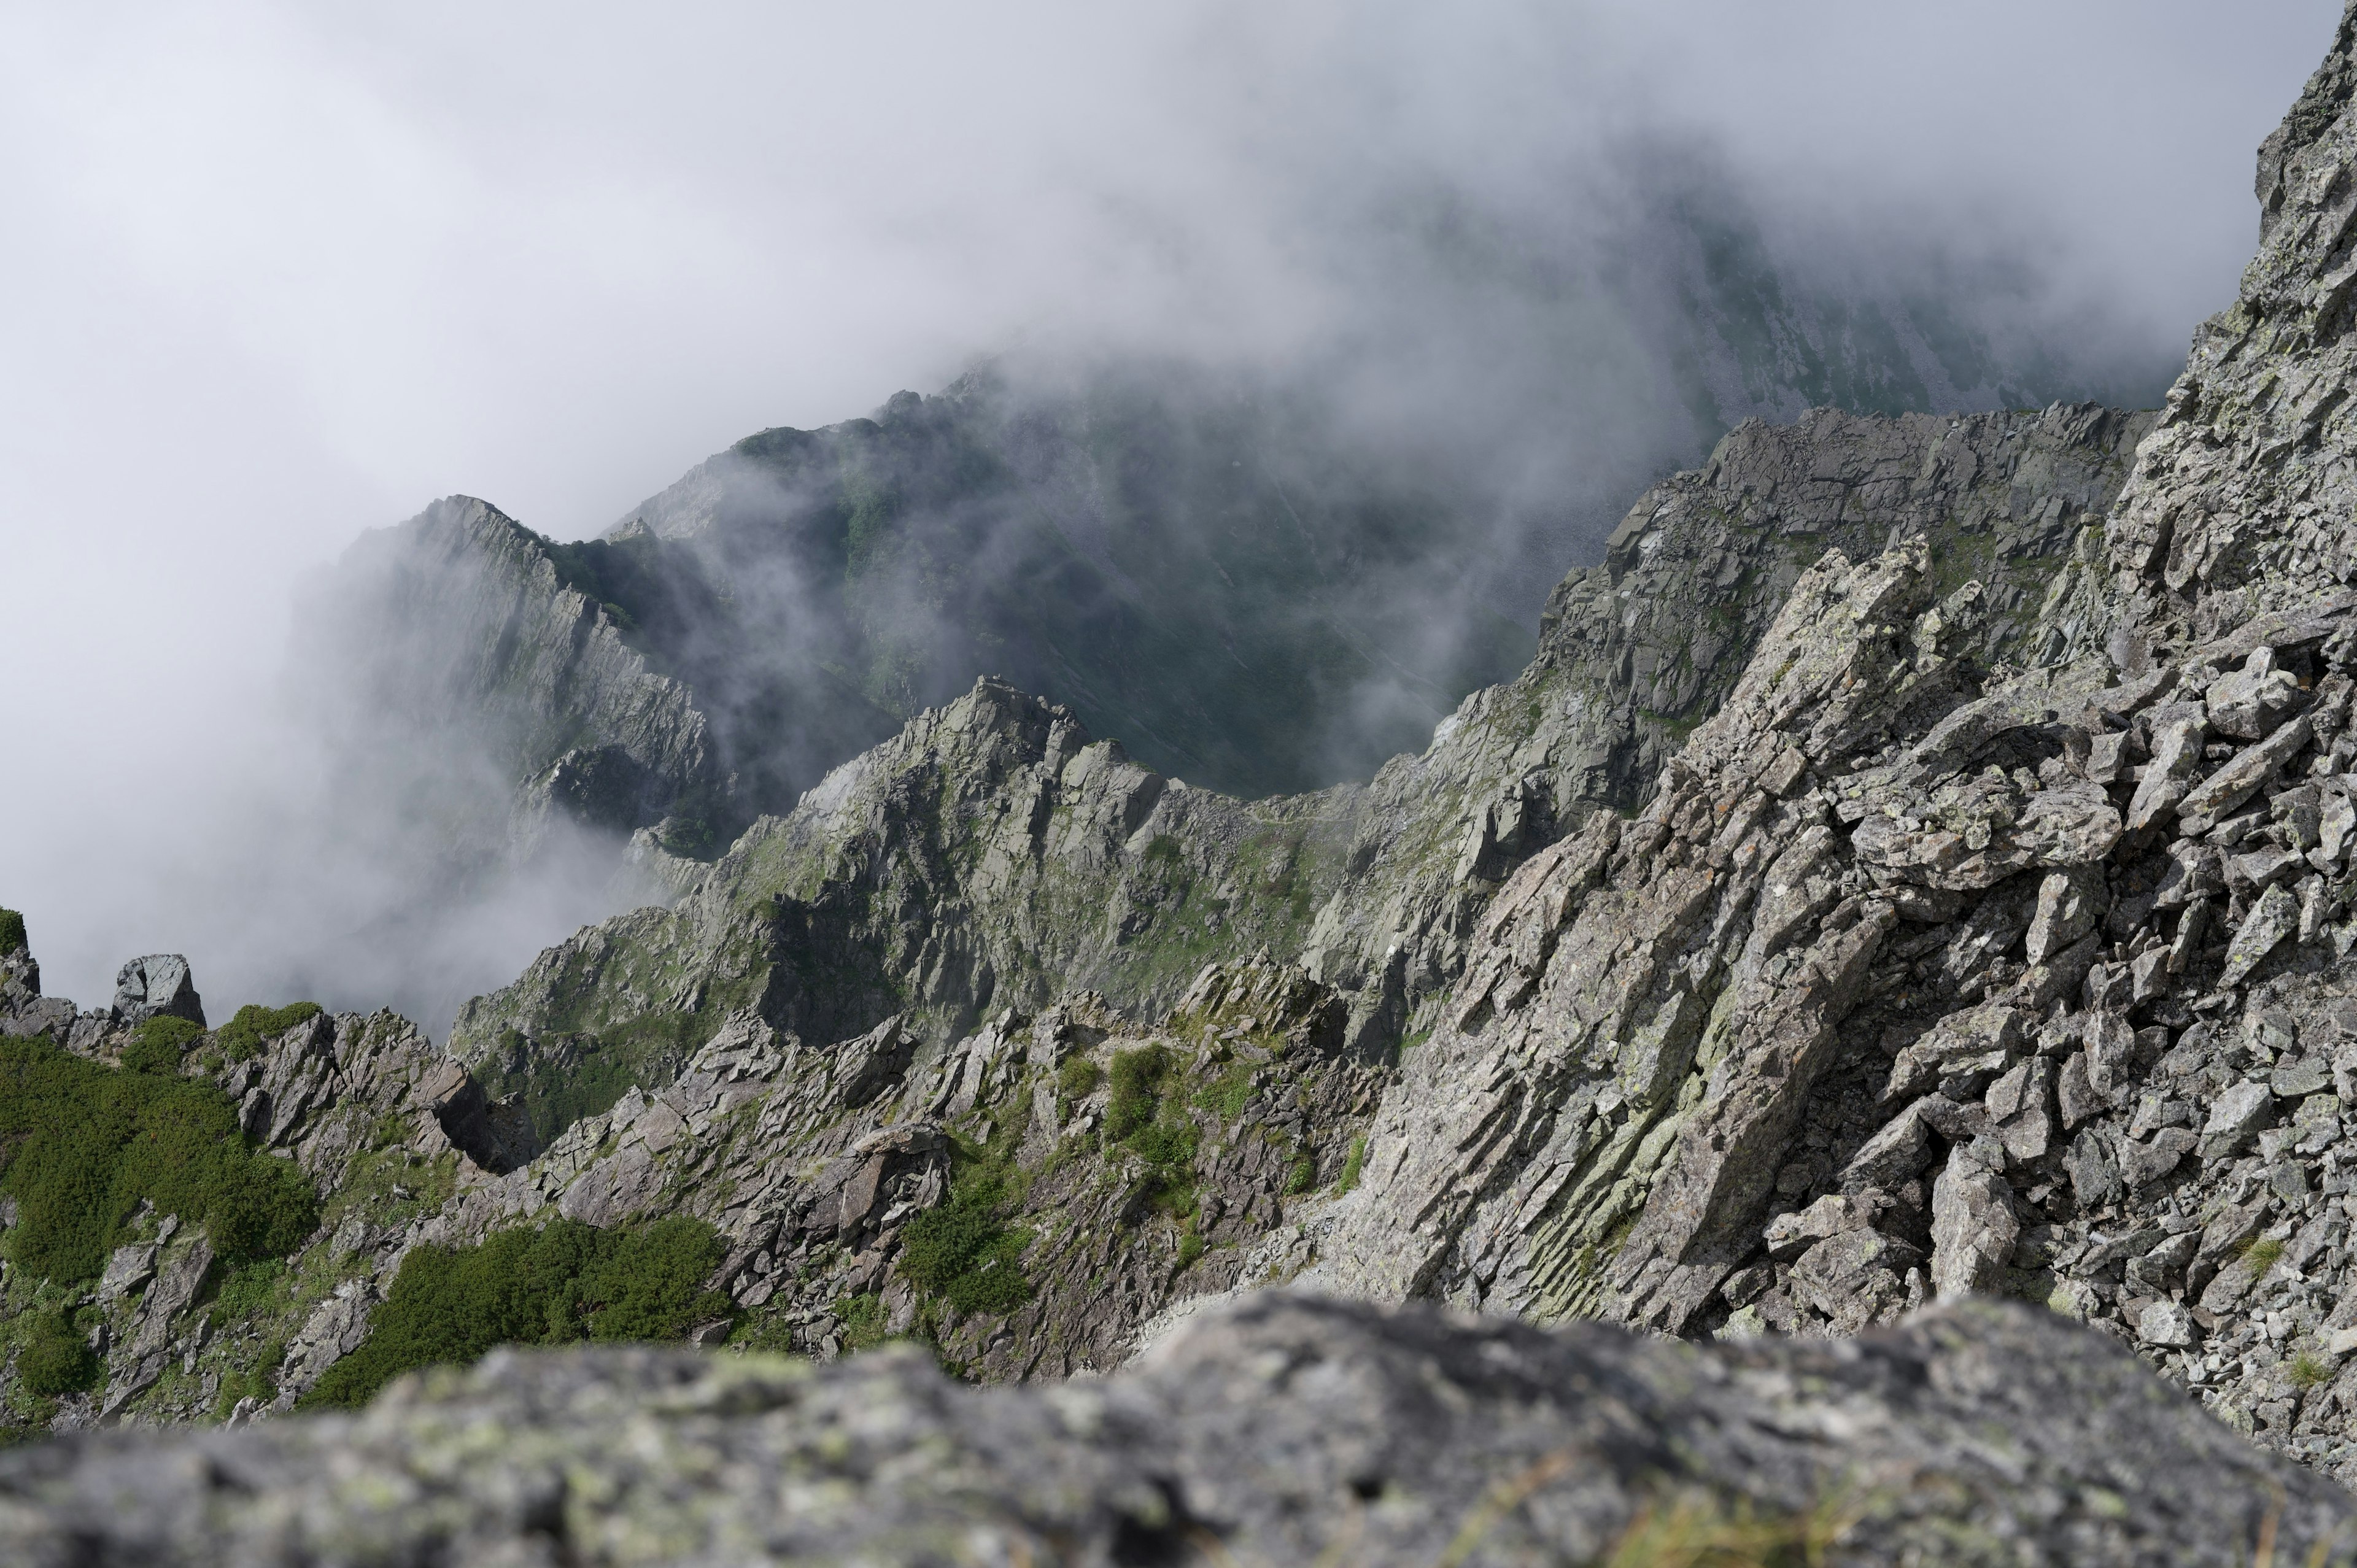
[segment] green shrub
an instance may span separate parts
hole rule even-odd
[[[2302,1352],[2295,1357],[2288,1369],[2289,1379],[2296,1388],[2306,1391],[2331,1380],[2334,1375],[2333,1364],[2313,1353]]]
[[[1178,865],[1182,857],[1182,848],[1177,838],[1166,833],[1159,833],[1150,840],[1144,853],[1144,857],[1147,862],[1174,867]]]
[[[210,1331],[215,1333],[264,1316],[287,1273],[285,1262],[278,1259],[264,1259],[231,1269],[221,1278],[208,1316]]]
[[[0,957],[27,948],[28,942],[24,918],[19,911],[0,908]]]
[[[717,831],[706,821],[699,817],[671,816],[659,826],[658,842],[666,853],[676,857],[694,860],[709,860],[721,846]]]
[[[1008,1202],[1004,1183],[995,1171],[975,1171],[954,1184],[949,1202],[912,1218],[904,1231],[899,1271],[914,1283],[939,1295],[962,1313],[1005,1313],[1028,1299],[1032,1291],[1019,1263],[1031,1239],[1029,1231],[1006,1226],[1003,1219]]]
[[[1206,1243],[1200,1233],[1190,1230],[1182,1235],[1178,1256],[1177,1268],[1178,1272],[1183,1272],[1200,1259],[1206,1249]]]
[[[84,1338],[60,1313],[38,1313],[29,1320],[18,1354],[16,1371],[25,1391],[38,1397],[53,1397],[91,1389],[97,1380],[102,1364]]]
[[[1135,1131],[1127,1143],[1152,1165],[1172,1173],[1190,1170],[1198,1148],[1199,1132],[1190,1122],[1183,1120],[1158,1120]]]
[[[266,1038],[275,1036],[323,1012],[318,1003],[297,1002],[274,1010],[252,1004],[241,1007],[231,1020],[218,1031],[217,1038],[230,1060],[245,1061],[259,1053]]]
[[[176,1075],[188,1047],[203,1036],[201,1027],[189,1020],[169,1015],[149,1018],[138,1026],[122,1056],[123,1067],[133,1071]]]
[[[1103,1072],[1099,1063],[1092,1058],[1077,1055],[1067,1059],[1059,1069],[1057,1082],[1060,1093],[1067,1101],[1077,1101],[1094,1092],[1103,1081]]]
[[[1159,1086],[1168,1066],[1167,1051],[1159,1043],[1114,1053],[1111,1073],[1112,1090],[1103,1128],[1107,1143],[1120,1143],[1154,1121],[1158,1110]]]
[[[2282,1239],[2260,1238],[2253,1240],[2243,1249],[2240,1258],[2254,1278],[2265,1275],[2273,1265],[2282,1258],[2287,1249]]]
[[[317,1195],[294,1164],[253,1150],[240,1127],[236,1108],[216,1086],[153,1073],[111,1069],[70,1055],[45,1039],[0,1039],[0,1189],[17,1199],[20,1219],[5,1240],[9,1260],[30,1276],[68,1283],[96,1275],[142,1201],[206,1228],[217,1255],[229,1264],[285,1253],[299,1244],[317,1224]]]
[[[1293,1163],[1289,1169],[1286,1190],[1288,1195],[1307,1194],[1315,1186],[1316,1169],[1313,1156],[1305,1150]]]
[[[677,1339],[697,1322],[731,1314],[727,1297],[701,1286],[726,1251],[717,1232],[700,1221],[676,1217],[639,1226],[604,1230],[572,1219],[497,1232],[472,1248],[419,1246],[410,1250],[361,1348],[334,1365],[299,1402],[301,1408],[359,1407],[394,1377],[425,1365],[470,1362],[500,1344],[554,1345],[583,1340]]]
[[[1367,1140],[1363,1134],[1354,1138],[1349,1149],[1338,1186],[1338,1193],[1346,1194],[1355,1189],[1361,1178]]]
[[[881,1298],[874,1292],[840,1298],[834,1304],[834,1313],[843,1328],[845,1348],[853,1350],[868,1348],[881,1342],[886,1336],[887,1319]]]

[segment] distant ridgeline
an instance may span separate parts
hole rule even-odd
[[[624,832],[650,826],[671,854],[709,860],[757,813],[782,811],[828,770],[989,674],[1057,703],[1157,772],[1245,797],[1321,788],[1418,747],[1461,698],[1524,667],[1545,585],[1598,546],[1626,498],[1753,415],[1791,420],[1815,404],[1882,413],[2037,405],[2089,391],[2074,366],[2007,360],[1956,307],[1860,295],[1782,273],[1729,200],[1663,177],[1659,209],[1625,244],[1645,260],[1553,309],[1612,324],[1608,346],[1564,329],[1558,356],[1580,384],[1492,395],[1501,408],[1403,437],[1351,423],[1342,371],[1286,381],[1134,362],[1041,386],[977,371],[932,398],[899,392],[869,418],[748,436],[634,509],[602,539],[560,543],[463,497],[361,541],[311,601],[306,658],[370,713],[411,718],[418,747],[479,738],[523,793],[507,841],[527,852],[553,812]],[[1494,288],[1534,286],[1500,257]]]

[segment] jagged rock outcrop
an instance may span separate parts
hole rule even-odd
[[[408,1381],[360,1416],[291,1420],[229,1433],[91,1434],[0,1455],[0,1552],[30,1566],[101,1563],[935,1562],[1519,1563],[1613,1561],[2031,1562],[2212,1564],[2325,1561],[2357,1530],[2357,1503],[2323,1479],[2256,1452],[2157,1381],[2125,1351],[2041,1312],[1976,1304],[1855,1340],[1687,1346],[1581,1325],[1550,1333],[1517,1323],[1267,1295],[1200,1320],[1121,1377],[1051,1389],[962,1389],[911,1350],[830,1366],[650,1348],[496,1355],[476,1369]]]
[[[1594,772],[1568,793],[1627,810],[1640,804],[1687,730],[1721,706],[1802,572],[1829,550],[1860,561],[1911,536],[1936,539],[1935,590],[1943,596],[1972,581],[1980,586],[1943,610],[1975,633],[1956,652],[1985,664],[2024,664],[2045,650],[2035,617],[2063,564],[2095,547],[2101,525],[2156,414],[2059,403],[2041,412],[1879,417],[1820,408],[1784,426],[1747,420],[1720,442],[1703,467],[1656,484],[1631,510],[1610,539],[1603,564],[1567,575],[1548,601],[1538,661],[1595,695]]]
[[[335,682],[310,697],[358,746],[343,765],[366,768],[381,747],[423,747],[459,789],[487,761],[506,776],[508,795],[467,802],[505,820],[455,822],[455,830],[510,855],[528,856],[547,831],[551,812],[621,835],[675,813],[729,822],[736,785],[692,690],[632,644],[633,625],[547,542],[479,499],[451,496],[404,524],[364,534],[307,596],[297,635],[309,678]]]
[[[1585,1311],[1682,1333],[1851,1332],[1938,1294],[2023,1294],[2115,1333],[2262,1441],[2341,1475],[2355,1473],[2351,1309],[2346,1039],[2357,1016],[2351,850],[2357,598],[2341,586],[2350,438],[2330,414],[2287,428],[2288,389],[2335,381],[2343,322],[2292,308],[2335,274],[2357,134],[2348,129],[2352,27],[2344,24],[2330,62],[2262,158],[2271,215],[2227,344],[2214,322],[2118,503],[2104,542],[2050,592],[2017,645],[2050,660],[2023,671],[1947,658],[1941,587],[1916,550],[1825,564],[1803,581],[1731,697],[1666,765],[1651,807],[1631,825],[1598,820],[1522,868],[1486,914],[1444,1026],[1405,1062],[1369,1133],[1361,1188],[1337,1207],[1306,1281],[1388,1297],[1422,1294],[1547,1318]]]
[[[730,1010],[748,1004],[802,1034],[850,1035],[899,1012],[935,1039],[969,1029],[989,1005],[1045,1006],[1065,989],[1095,989],[1123,1008],[1167,1009],[1200,963],[1270,947],[1346,994],[1353,1048],[1374,1055],[1432,1021],[1417,1013],[1457,980],[1480,912],[1515,867],[1600,809],[1637,807],[1673,737],[1715,707],[1814,551],[1927,534],[1939,542],[1947,656],[1978,669],[2022,656],[2026,611],[2106,503],[2149,416],[2061,405],[2037,414],[1878,418],[1821,412],[1789,432],[1748,424],[1724,440],[1706,470],[1657,485],[1631,512],[1606,566],[1574,574],[1556,593],[1539,657],[1518,681],[1469,696],[1419,756],[1394,758],[1369,784],[1248,803],[1164,779],[1087,736],[1073,714],[991,681],[832,774],[786,817],[760,820],[673,912],[640,911],[588,929],[548,952],[513,986],[463,1011],[453,1047],[504,1092],[565,1082],[628,1057],[622,1079],[652,1090]],[[1994,587],[1961,589],[1975,566]]]
[[[834,1355],[848,1344],[917,1328],[969,1374],[1002,1380],[1119,1366],[1146,1325],[1174,1304],[1284,1274],[1300,1237],[1286,1220],[1354,1178],[1353,1148],[1387,1073],[1346,1051],[1341,1000],[1298,969],[1264,956],[1205,969],[1158,1025],[1134,1024],[1084,992],[1033,1017],[1009,1010],[945,1048],[929,1046],[896,1016],[856,1037],[823,1044],[774,1028],[750,1009],[734,1015],[669,1083],[572,1123],[538,1156],[497,1179],[469,1180],[434,1214],[374,1243],[386,1270],[415,1245],[470,1245],[500,1229],[563,1217],[604,1227],[684,1214],[715,1226],[727,1254],[708,1283],[734,1301],[737,1318],[715,1326],[732,1341]],[[951,1270],[910,1260],[910,1223],[948,1205],[1014,1251]],[[973,1270],[1002,1267],[1001,1289],[982,1290]]]
[[[215,1420],[293,1396],[364,1337],[369,1313],[399,1260],[375,1244],[400,1240],[455,1188],[516,1156],[502,1142],[502,1120],[462,1068],[407,1021],[391,1014],[331,1015],[296,1008],[296,1020],[231,1046],[220,1032],[188,1043],[178,1071],[220,1089],[252,1146],[289,1159],[320,1193],[320,1226],[288,1256],[234,1267],[219,1260],[206,1225],[141,1207],[94,1287],[41,1278],[22,1266],[0,1271],[0,1401],[22,1405],[22,1369],[6,1349],[30,1317],[60,1305],[86,1308],[92,1347],[102,1359],[94,1392],[67,1394],[47,1419],[59,1431],[102,1421]],[[82,1011],[65,999],[41,996],[29,947],[0,959],[12,983],[0,998],[0,1033],[21,1039],[43,1035],[77,1055],[109,1064],[121,1060],[145,1004]],[[194,999],[194,981],[184,958],[169,955],[134,961],[124,972],[148,977],[150,997]],[[20,1223],[16,1198],[0,1201],[0,1236]]]

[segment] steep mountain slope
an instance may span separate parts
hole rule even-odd
[[[1117,1007],[1168,1008],[1203,963],[1269,949],[1345,993],[1354,1050],[1379,1057],[1411,1029],[1415,1008],[1455,980],[1478,911],[1515,865],[1602,807],[1633,810],[1673,737],[1715,707],[1803,565],[1829,545],[1872,551],[1892,537],[1932,531],[1950,580],[1989,583],[1947,606],[1951,642],[1975,663],[2020,658],[2029,604],[2113,494],[2148,416],[2058,407],[2042,413],[1882,419],[1824,412],[1787,432],[1750,424],[1727,437],[1703,472],[1665,480],[1631,509],[1603,566],[1571,575],[1551,599],[1540,654],[1518,681],[1467,698],[1420,757],[1394,758],[1367,785],[1247,803],[1162,779],[1087,736],[1074,714],[991,682],[833,774],[789,815],[758,822],[677,908],[621,916],[549,950],[518,983],[463,1011],[450,1044],[502,1093],[519,1092],[604,1104],[630,1082],[652,1090],[731,1009],[750,1004],[780,1026],[844,1038],[897,1013],[935,1042],[971,1029],[989,1006],[1043,1007],[1066,991],[1092,987]]]
[[[1402,243],[1432,251],[1429,277],[1468,331],[1332,346],[1284,371],[1217,371],[1162,360],[977,371],[933,398],[901,392],[866,420],[750,435],[638,506],[607,537],[565,545],[519,530],[430,513],[356,550],[332,575],[300,660],[349,689],[328,705],[445,716],[528,797],[522,837],[551,803],[601,828],[658,826],[673,849],[709,858],[757,812],[783,811],[823,774],[987,673],[1057,702],[1157,771],[1243,795],[1301,790],[1364,773],[1415,744],[1466,693],[1523,666],[1544,585],[1601,539],[1624,498],[1750,416],[1792,419],[1814,403],[1883,413],[2029,404],[2085,392],[2095,372],[2036,347],[1994,347],[1970,285],[1943,302],[1901,284],[1914,262],[1885,257],[1846,281],[1772,247],[1735,188],[1659,148],[1630,170],[1628,199],[1591,215],[1601,233],[1488,227],[1448,207],[1397,214]],[[659,739],[601,638],[689,691],[703,735]],[[1488,328],[1522,320],[1508,357],[1455,370],[1483,309]],[[502,837],[505,811],[464,825],[471,841]],[[548,659],[577,639],[569,680]]]
[[[89,1412],[190,1414],[265,1391],[283,1405],[357,1351],[411,1251],[473,1248],[555,1218],[625,1233],[666,1219],[705,1227],[722,1331],[743,1342],[820,1349],[917,1326],[974,1372],[1003,1377],[1115,1364],[1172,1304],[1289,1272],[1314,1258],[1338,1189],[1351,1187],[1400,1039],[1433,1026],[1500,883],[1598,809],[1637,806],[1644,761],[1717,702],[1810,552],[1831,539],[1866,549],[1919,526],[1989,573],[2053,571],[2119,471],[2145,417],[2060,408],[2040,414],[1888,420],[1820,413],[1797,432],[1745,426],[1700,474],[1666,480],[1634,508],[1608,564],[1564,585],[1541,657],[1517,683],[1469,698],[1422,757],[1397,759],[1369,785],[1248,804],[1156,777],[1049,705],[990,682],[829,778],[788,817],[761,820],[694,883],[681,903],[611,920],[550,951],[511,990],[471,1005],[440,1064],[415,1130],[403,1122],[407,1069],[378,1086],[363,1078],[388,1022],[317,1019],[225,1050],[201,1037],[177,1055],[182,1079],[222,1088],[264,1147],[285,1147],[320,1181],[329,1222],[283,1259],[198,1273],[182,1295],[128,1288],[106,1298],[102,1390]],[[27,956],[4,1027],[52,1037],[102,1063],[128,1059],[139,1017],[42,998]],[[2018,653],[2022,628],[1996,595],[1961,593],[1943,633],[1964,671]],[[126,1215],[120,1247],[170,1262],[197,1233]],[[929,1214],[974,1245],[912,1263],[910,1225]],[[613,625],[544,577],[593,647],[627,650]],[[28,1276],[15,1322],[27,1334],[59,1308]],[[205,1338],[221,1299],[236,1301],[244,1333]],[[317,1128],[368,1126],[366,1168],[348,1166],[347,1136]],[[645,691],[678,690],[618,658]]]
[[[210,1031],[184,962],[136,960],[107,1009],[43,998],[21,922],[0,914],[1,1150],[0,1399],[26,1426],[355,1403],[408,1368],[509,1342],[655,1337],[834,1355],[903,1332],[983,1380],[1105,1370],[1156,1343],[1184,1361],[1191,1316],[1245,1325],[1296,1308],[1217,1303],[1272,1283],[1735,1341],[1769,1328],[1850,1337],[1944,1298],[2011,1294],[2123,1342],[2233,1427],[2339,1479],[2357,1476],[2357,573],[2342,276],[2357,202],[2357,5],[2325,65],[2261,157],[2261,252],[2158,417],[2082,406],[1948,418],[1813,413],[1790,429],[1747,424],[1631,509],[1602,564],[1563,582],[1524,673],[1478,693],[1369,783],[1245,802],[1151,771],[1065,706],[985,678],[751,823],[716,863],[656,856],[683,897],[586,929],[468,1010],[443,1056],[396,1019],[253,1012]],[[2039,1369],[2169,1418],[2162,1440],[2274,1471],[2057,1323],[1975,1308],[1863,1343],[1612,1353],[1714,1387],[1749,1369],[1868,1382],[1805,1431],[1897,1441],[1887,1407],[2000,1387],[2007,1493],[2089,1552],[2152,1555],[2111,1498],[2021,1487],[2029,1444],[2080,1488],[2087,1473],[2045,1444]],[[514,544],[544,590],[524,618],[568,618],[576,663],[477,638],[464,670],[534,669],[687,714],[603,593],[565,588],[557,550],[463,508],[442,520]],[[152,1460],[102,1442],[13,1469],[38,1530],[87,1508],[80,1478]],[[432,1400],[416,1382],[374,1414],[375,1465],[407,1466]],[[2326,1526],[2277,1509],[2204,1526],[2221,1561]],[[566,1372],[484,1370],[454,1399],[478,1413],[566,1388]],[[705,1374],[690,1361],[594,1362],[584,1399],[632,1410],[634,1365],[677,1387]],[[2031,1381],[2007,1384],[1988,1357],[1955,1389],[1925,1362],[1980,1333],[2026,1359]],[[1967,1530],[1934,1486],[1889,1518]],[[620,583],[637,534],[567,570]],[[298,1435],[208,1449],[309,1463]],[[1361,1343],[1333,1377],[1372,1379],[1389,1352]],[[1373,1518],[1390,1471],[1346,1477]]]
[[[2345,1474],[2352,1462],[2347,1149],[2352,776],[2350,425],[2337,414],[2351,326],[2332,301],[2351,209],[2352,27],[2345,21],[2330,60],[2260,159],[2266,231],[2237,305],[2211,324],[2122,496],[2104,542],[2052,590],[2029,641],[2054,662],[1984,683],[1944,658],[1932,559],[1916,549],[1823,566],[1804,581],[1729,701],[1668,764],[1653,804],[1634,825],[1601,818],[1523,870],[1492,906],[1443,1026],[1406,1063],[1369,1133],[1362,1177],[1307,1279],[1381,1297],[1429,1293],[1544,1317],[1580,1310],[1686,1333],[1753,1325],[1851,1331],[1934,1294],[2016,1290],[2112,1329],[2263,1439]]]

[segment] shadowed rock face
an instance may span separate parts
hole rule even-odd
[[[404,1382],[356,1419],[296,1419],[230,1433],[93,1434],[0,1456],[0,1552],[23,1564],[866,1563],[1556,1563],[1713,1543],[1746,1561],[2161,1563],[2306,1562],[2357,1530],[2357,1503],[2322,1478],[2255,1451],[2100,1337],[2021,1306],[1948,1308],[1861,1338],[1690,1347],[1587,1325],[1560,1330],[1270,1295],[1204,1317],[1120,1377],[1058,1387],[979,1390],[953,1385],[913,1351],[879,1352],[832,1367],[649,1349],[496,1355],[474,1370]]]

